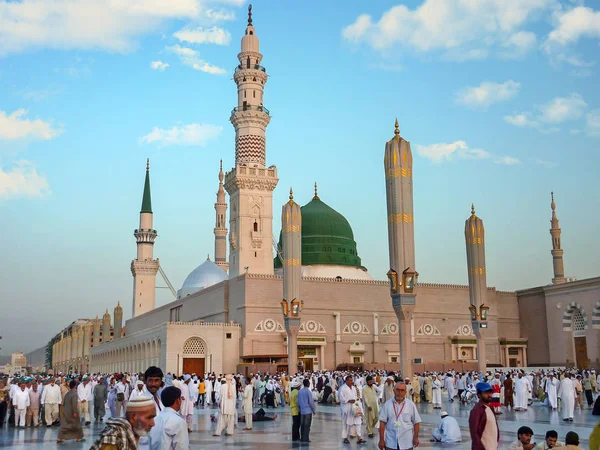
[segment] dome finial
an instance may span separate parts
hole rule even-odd
[[[252,26],[252,4],[249,4],[248,9],[248,26]]]
[[[396,117],[395,124],[395,128],[394,133],[397,137],[400,134],[399,127],[398,119]]]
[[[314,187],[314,195],[313,200],[320,200],[319,196],[318,195],[318,187],[317,182],[315,182]]]
[[[551,207],[552,211],[555,211],[556,207],[554,199],[554,194],[555,193],[551,192]]]
[[[210,254],[207,254],[207,260],[210,260]]]
[[[473,204],[472,202],[471,211],[472,216],[476,215],[475,214],[474,202]]]
[[[147,164],[146,171],[149,172],[149,158],[147,158]]]
[[[220,184],[222,184],[224,177],[223,171],[222,168],[222,160],[220,160],[220,169],[218,177],[219,179]]]
[[[290,191],[289,198],[290,201],[293,201],[293,191],[292,187],[290,187]]]

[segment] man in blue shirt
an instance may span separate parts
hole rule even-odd
[[[307,379],[303,379],[303,388],[298,392],[297,402],[301,417],[300,433],[301,435],[301,442],[310,442],[309,437],[312,420],[312,415],[316,413],[316,405],[312,393],[309,388],[311,382]]]

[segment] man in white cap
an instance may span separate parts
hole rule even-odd
[[[438,427],[433,430],[432,434],[433,438],[432,442],[436,441],[444,443],[454,443],[461,442],[462,438],[460,428],[455,418],[449,416],[446,411],[441,411],[441,421]]]
[[[50,384],[45,387],[42,393],[41,403],[44,407],[45,418],[47,427],[51,427],[53,423],[57,421],[59,416],[59,405],[62,404],[62,398],[60,386],[55,383],[55,379],[51,377]]]
[[[386,379],[383,390],[382,403],[383,404],[385,404],[389,399],[394,398],[394,377],[390,375]]]
[[[155,426],[151,429],[149,437],[151,450],[189,450],[189,436],[186,422],[178,413],[182,404],[181,395],[181,390],[174,386],[169,386],[164,389],[161,394],[161,403],[163,406],[162,410],[155,419]]]
[[[125,418],[117,417],[106,420],[106,427],[103,431],[90,450],[133,450],[138,449],[138,445],[140,438],[148,435],[155,423],[156,410],[155,403],[152,397],[148,396],[144,396],[131,400],[127,404]]]
[[[301,417],[297,401],[298,393],[301,384],[298,379],[294,378],[290,384],[290,407],[292,418],[292,441],[300,441],[300,433]]]
[[[182,403],[180,411],[181,416],[184,417],[187,423],[189,432],[192,432],[192,423],[194,408],[194,399],[190,389],[191,375],[185,374],[183,378],[183,383],[181,384],[182,398]]]
[[[145,389],[144,383],[142,380],[138,380],[137,382],[136,380],[136,387],[132,392],[130,396],[130,400],[143,396],[148,396],[148,394]]]

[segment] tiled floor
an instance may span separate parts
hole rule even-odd
[[[223,448],[276,450],[301,447],[300,443],[291,443],[291,419],[288,408],[277,408],[274,412],[279,415],[275,421],[255,423],[253,432],[242,431],[243,426],[238,427],[233,437],[212,437],[215,423],[210,421],[210,414],[215,411],[211,409],[198,409],[194,418],[194,432],[190,434],[191,449],[219,449]],[[509,412],[499,416],[499,424],[501,431],[500,449],[506,449],[516,438],[516,430],[523,425],[529,425],[536,433],[534,440],[539,443],[548,429],[555,429],[563,440],[567,431],[575,431],[579,434],[582,448],[586,448],[589,435],[593,427],[600,419],[591,415],[591,410],[576,411],[574,423],[565,425],[558,413],[549,411],[547,408],[537,404],[526,412]],[[318,412],[313,421],[310,446],[320,450],[358,447],[355,440],[348,445],[341,444],[341,423],[338,406],[319,406]],[[58,431],[54,428],[18,429],[10,428],[5,425],[0,431],[0,449],[45,449],[58,447],[55,441]],[[439,410],[434,412],[430,405],[421,404],[419,407],[423,421],[420,435],[421,447],[450,447],[458,449],[470,449],[470,442],[468,428],[468,415],[471,407],[461,406],[456,402],[451,404],[446,402],[443,406],[453,416],[457,419],[462,430],[464,439],[463,443],[454,445],[442,445],[429,442],[432,428],[439,422]],[[101,425],[93,425],[84,429],[86,443],[67,442],[59,447],[69,449],[88,449],[102,429]],[[377,439],[370,439],[368,443],[360,448],[371,450],[377,450]]]

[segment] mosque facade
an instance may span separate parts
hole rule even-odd
[[[501,291],[471,277],[485,274],[485,259],[481,267],[469,267],[470,285],[419,283],[404,297],[411,313],[399,314],[393,303],[394,289],[390,282],[374,279],[362,263],[352,227],[343,215],[330,206],[315,185],[313,200],[299,208],[299,222],[286,222],[277,242],[273,234],[273,192],[278,183],[277,166],[267,165],[266,129],[272,117],[263,102],[268,77],[250,13],[234,75],[238,101],[229,118],[235,129],[235,166],[225,174],[221,166],[215,211],[215,260],[207,259],[189,274],[173,302],[156,308],[154,295],[160,263],[152,253],[158,233],[153,227],[149,164],[146,170],[139,227],[134,231],[138,252],[130,267],[134,280],[131,319],[122,327],[122,310],[116,311],[114,328],[110,326],[110,316],[104,315],[102,331],[99,319],[78,321],[56,335],[53,344],[53,369],[65,372],[74,368],[90,372],[143,371],[148,365],[157,365],[167,372],[255,372],[259,370],[325,370],[359,365],[372,368],[398,369],[402,357],[398,337],[403,336],[413,371],[476,368],[481,355],[487,366],[575,365],[588,367],[600,365],[600,278],[576,281],[565,278],[556,207],[553,197],[551,230],[554,277],[551,285],[514,292]],[[398,209],[387,218],[397,231],[390,231],[390,249],[399,235],[403,241],[402,253],[395,256],[398,265],[415,267],[412,201],[412,155],[409,142],[401,138],[397,124],[394,136],[386,145],[386,179],[400,176],[399,197],[391,194]],[[485,318],[471,316],[474,285],[477,289],[478,307],[486,305]],[[398,144],[400,161],[388,159],[388,150]],[[483,234],[467,237],[467,243],[484,245]],[[466,223],[482,223],[473,210]],[[291,246],[289,239],[300,239],[300,246]],[[288,341],[296,342],[294,353],[288,349]],[[294,292],[295,298],[284,298],[284,292]]]

